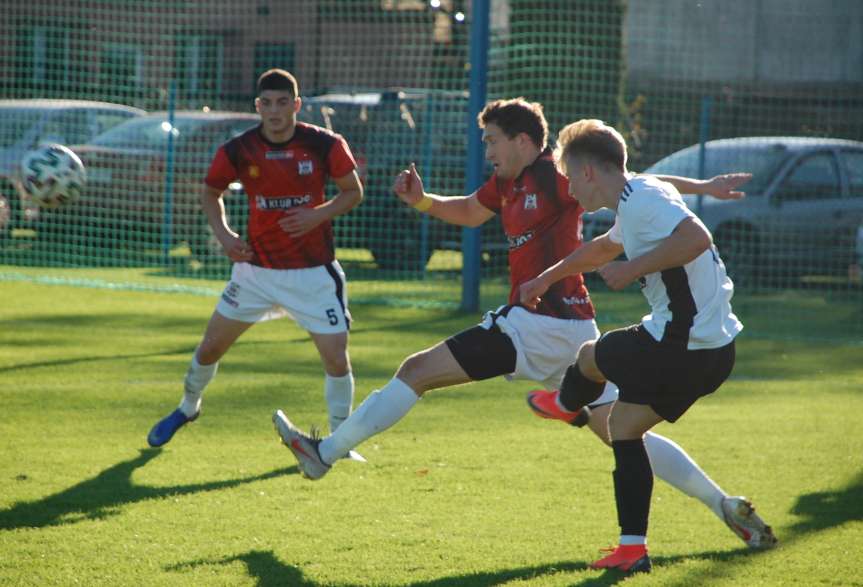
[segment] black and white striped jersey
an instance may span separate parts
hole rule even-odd
[[[685,343],[688,349],[708,349],[721,347],[731,342],[743,327],[732,311],[730,301],[733,294],[733,286],[715,247],[711,246],[694,260],[681,267],[675,267],[647,275],[642,280],[642,290],[651,308],[651,313],[643,317],[642,322],[646,330],[658,341],[666,341],[679,344]],[[689,217],[699,220],[686,206],[675,187],[654,177],[637,175],[630,178],[621,194],[615,224],[608,235],[613,241],[622,244],[628,258],[633,259],[651,251],[670,235],[681,221]]]

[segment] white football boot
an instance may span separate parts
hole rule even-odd
[[[277,410],[273,415],[272,419],[276,430],[280,437],[283,444],[289,448],[297,460],[303,476],[311,480],[316,480],[321,478],[330,470],[331,466],[322,460],[318,451],[320,440],[313,429],[309,436],[294,426],[281,410]]]
[[[776,545],[778,541],[771,528],[757,515],[751,502],[741,495],[734,497],[727,497],[722,500],[721,505],[726,525],[752,549],[763,549],[770,548]]]

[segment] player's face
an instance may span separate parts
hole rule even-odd
[[[590,164],[576,158],[571,157],[566,160],[567,175],[569,182],[568,194],[579,202],[586,212],[592,212],[597,210],[602,207],[599,196],[595,180],[595,169]]]
[[[485,145],[485,158],[493,165],[496,175],[502,179],[513,179],[523,170],[519,164],[518,149],[518,137],[512,139],[507,136],[500,127],[494,124],[487,124],[483,131],[483,141]]]
[[[300,98],[295,98],[292,92],[279,90],[263,90],[256,100],[256,110],[261,116],[263,129],[266,133],[275,135],[290,132],[296,123],[296,116],[301,104]]]

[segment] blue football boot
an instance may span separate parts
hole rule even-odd
[[[187,423],[193,421],[198,418],[200,412],[195,413],[192,417],[188,417],[178,408],[171,413],[156,424],[149,433],[147,438],[148,444],[152,447],[160,447],[169,442],[176,432]]]

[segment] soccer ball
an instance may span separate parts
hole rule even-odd
[[[21,163],[22,188],[32,201],[42,207],[52,209],[72,202],[78,199],[86,181],[86,171],[80,158],[70,148],[57,144],[41,145],[25,155]]]

